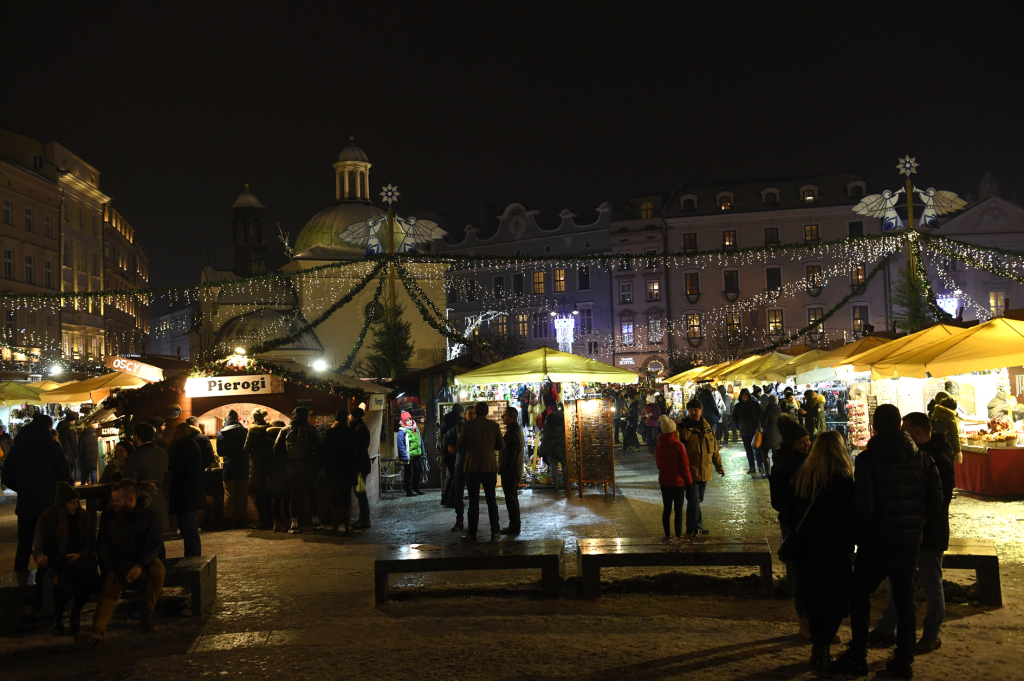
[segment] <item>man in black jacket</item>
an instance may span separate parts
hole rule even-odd
[[[75,465],[79,458],[79,444],[77,434],[73,428],[73,424],[78,420],[79,416],[76,412],[69,410],[65,413],[64,418],[58,423],[55,429],[60,443],[66,456],[68,464],[73,472]]]
[[[462,416],[464,409],[461,404],[455,403],[451,410],[442,420],[440,431],[439,446],[446,472],[446,478],[442,493],[441,506],[446,507],[450,505],[451,497],[451,491],[454,485],[455,473],[455,457],[454,446],[457,441],[463,420]]]
[[[224,492],[224,524],[226,528],[241,528],[247,525],[249,459],[244,447],[248,430],[239,422],[236,410],[230,410],[227,414],[220,431],[216,436],[217,450],[223,461],[222,479]]]
[[[299,534],[298,513],[303,487],[307,488],[309,505],[312,515],[312,531],[319,531],[324,528],[318,516],[318,492],[316,480],[318,470],[323,468],[320,436],[318,430],[308,421],[309,409],[301,406],[294,409],[291,421],[278,435],[274,448],[275,454],[287,459],[287,472],[289,495],[288,501],[291,524],[288,533]]]
[[[943,511],[939,474],[930,458],[920,453],[910,435],[900,429],[901,421],[899,410],[893,405],[880,405],[875,411],[873,423],[875,433],[864,452],[857,457],[855,470],[857,543],[857,560],[851,588],[851,621],[852,639],[847,650],[836,664],[842,673],[858,676],[866,675],[870,596],[885,578],[889,578],[897,612],[897,648],[885,666],[890,672],[903,678],[912,678],[916,627],[913,582],[926,521],[934,523]]]
[[[94,646],[103,640],[105,630],[113,613],[118,598],[125,585],[141,580],[145,587],[143,626],[147,631],[156,628],[153,611],[161,593],[166,571],[158,556],[163,544],[159,521],[155,512],[142,504],[137,483],[129,479],[122,479],[113,486],[111,496],[112,506],[102,514],[97,541],[97,556],[102,571],[106,576],[94,616],[92,627],[80,633],[76,640],[85,645]]]
[[[925,413],[915,412],[906,415],[903,419],[902,429],[910,435],[922,453],[931,458],[936,467],[941,481],[943,508],[942,513],[926,520],[921,547],[918,557],[918,582],[925,594],[927,602],[927,611],[923,624],[923,633],[915,648],[915,654],[926,654],[941,647],[940,632],[945,610],[941,568],[943,554],[949,544],[949,508],[955,483],[955,475],[953,459],[949,446],[941,435],[932,436],[931,421]],[[888,603],[881,619],[868,637],[873,644],[889,646],[894,644],[897,619],[896,608],[892,589],[890,589]]]
[[[140,482],[152,482],[156,489],[152,496],[149,506],[157,515],[161,525],[161,533],[170,529],[166,499],[163,493],[165,479],[169,465],[168,452],[153,443],[157,436],[155,428],[149,423],[138,423],[133,429],[133,442],[137,450],[130,454],[122,469],[122,477]]]
[[[357,407],[350,412],[349,423],[350,427],[355,435],[357,472],[362,478],[365,486],[365,479],[370,474],[371,462],[369,451],[371,436],[369,429],[363,421],[364,409]],[[370,508],[366,491],[360,491],[356,489],[355,494],[359,507],[359,516],[352,529],[368,529],[370,525]]]
[[[327,480],[330,491],[332,514],[332,527],[327,533],[335,536],[338,532],[340,518],[344,519],[344,530],[347,534],[352,530],[351,515],[351,505],[352,491],[357,481],[357,437],[349,425],[349,415],[346,409],[339,409],[335,415],[335,421],[325,434],[323,442],[323,468],[320,475]]]
[[[505,447],[499,454],[499,472],[507,510],[509,517],[509,524],[507,528],[500,530],[501,534],[519,535],[521,531],[521,515],[518,497],[519,487],[523,472],[525,443],[523,433],[518,421],[518,410],[512,407],[508,407],[503,414],[503,422],[506,427],[504,438]]]
[[[3,470],[3,484],[17,493],[16,512],[18,520],[18,540],[14,565],[15,572],[27,570],[37,523],[40,515],[53,504],[58,482],[71,480],[69,463],[64,450],[52,437],[52,418],[39,413],[30,423],[22,428],[5,460]]]

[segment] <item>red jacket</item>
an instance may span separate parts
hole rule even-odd
[[[679,441],[675,432],[660,434],[655,449],[656,462],[659,472],[659,486],[664,487],[674,487],[687,486],[693,484],[687,453],[683,444]]]

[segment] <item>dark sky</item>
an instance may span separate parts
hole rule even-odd
[[[371,3],[177,3],[162,12],[145,3],[6,6],[0,30],[4,55],[0,126],[44,140],[58,140],[102,171],[102,187],[136,229],[151,257],[154,286],[195,282],[209,250],[214,265],[229,265],[229,207],[248,176],[253,191],[268,208],[268,220],[296,234],[308,219],[334,201],[333,161],[351,134],[372,160],[371,185],[397,183],[401,192],[400,213],[432,207],[458,213],[486,200],[500,206],[516,200],[550,217],[567,208],[583,215],[599,205],[689,182],[841,172],[860,166],[873,181],[897,185],[896,158],[910,152],[919,162],[922,184],[976,195],[981,174],[994,172],[1006,197],[1023,188],[1024,114],[1018,16],[972,3],[953,9],[935,2],[896,12],[866,3],[736,3],[720,13],[694,14],[695,3],[504,3]]]

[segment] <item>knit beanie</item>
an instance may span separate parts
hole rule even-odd
[[[646,399],[646,404],[651,404],[655,403],[656,400],[654,395],[648,395]]]
[[[411,414],[407,411],[403,411],[400,416],[400,420],[404,423],[407,420],[412,419]]]
[[[790,448],[796,441],[809,436],[809,432],[795,419],[787,414],[783,414],[778,417],[777,422],[777,427],[780,433],[783,447]]]
[[[673,420],[666,415],[662,415],[659,419],[660,428],[662,433],[667,434],[676,432],[677,426]]]
[[[66,482],[62,481],[58,482],[56,490],[55,505],[62,505],[79,498],[79,494],[75,488]]]

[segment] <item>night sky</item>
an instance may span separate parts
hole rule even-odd
[[[739,4],[720,14],[694,14],[691,4],[595,3],[586,15],[583,3],[443,5],[442,3],[180,3],[158,12],[141,3],[92,8],[91,3],[5,5],[0,30],[4,54],[0,127],[63,144],[102,171],[102,188],[134,227],[151,257],[153,285],[196,283],[202,265],[230,266],[229,207],[247,180],[268,211],[268,224],[280,223],[294,238],[306,221],[334,201],[333,163],[351,134],[370,157],[372,189],[390,182],[401,188],[400,212],[473,210],[481,200],[501,207],[516,200],[550,218],[565,208],[586,215],[605,200],[621,205],[630,196],[667,190],[677,183],[779,177],[862,169],[874,184],[897,186],[896,157],[916,155],[922,184],[977,195],[980,175],[995,173],[1006,199],[1024,189],[1019,17],[964,2],[956,12],[931,2],[914,13],[869,8],[863,3]]]

